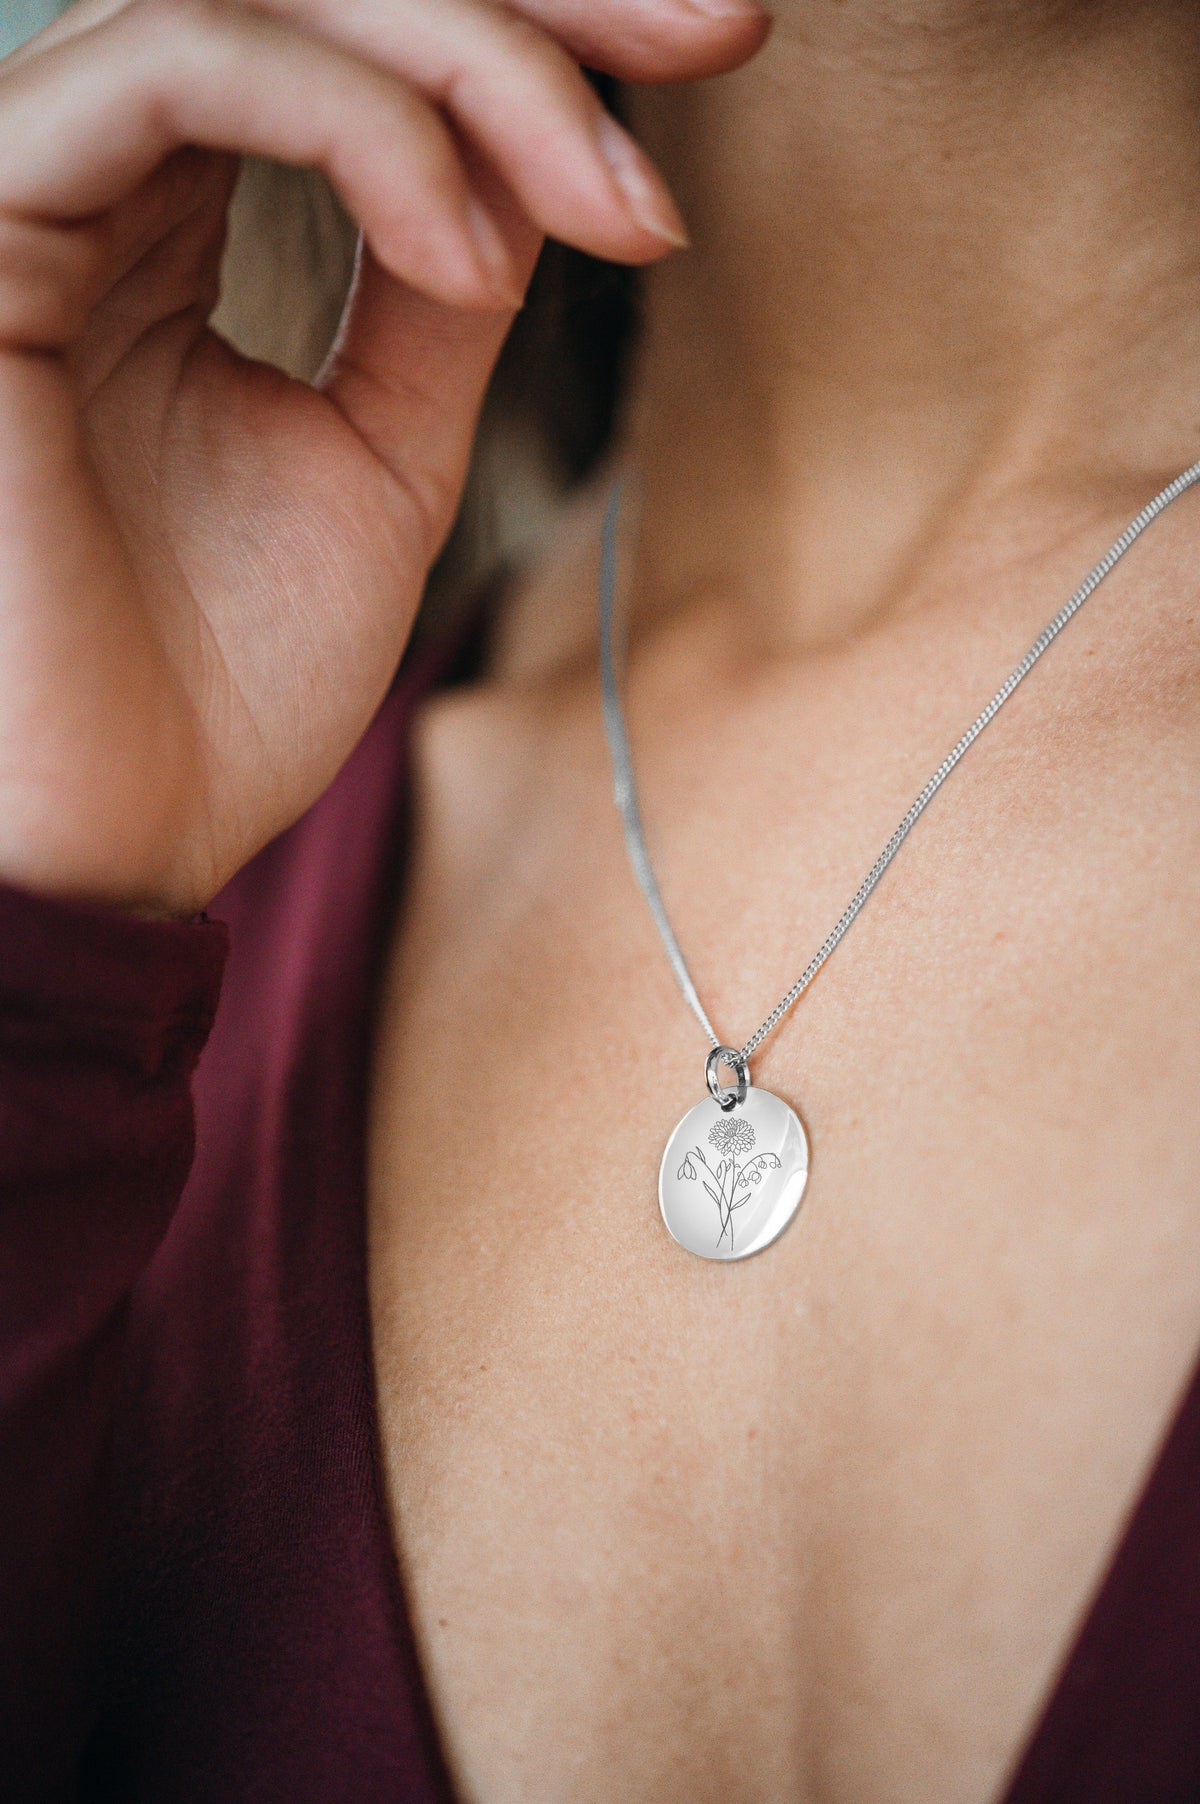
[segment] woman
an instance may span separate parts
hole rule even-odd
[[[644,819],[667,909],[712,1020],[740,1042],[802,969],[922,783],[1093,562],[1200,446],[1200,21],[1181,0],[779,0],[771,34],[753,4],[672,0],[371,0],[357,8],[87,0],[0,71],[3,877],[7,1797],[751,1800],[1179,1799],[1200,1789],[1200,1396],[1188,1389],[1199,1323],[1196,498],[1184,494],[1125,558],[956,771],[818,981],[756,1055],[753,1074],[804,1118],[813,1170],[798,1216],[766,1253],[729,1264],[691,1257],[662,1230],[653,1185],[666,1136],[698,1094],[705,1051],[626,862],[602,732],[595,624],[599,526],[612,471],[629,473],[620,532],[626,705]],[[653,270],[613,468],[566,511],[544,558],[509,585],[472,682],[437,688],[467,649],[435,645],[390,684],[425,575],[455,510],[480,395],[545,231],[612,260],[653,263],[684,236],[667,188],[577,74],[580,60],[631,82],[630,122],[677,194],[693,247]],[[318,392],[240,362],[206,331],[236,151],[323,166],[367,235],[353,307]]]

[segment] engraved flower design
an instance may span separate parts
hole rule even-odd
[[[677,1171],[679,1182],[699,1180],[717,1208],[720,1224],[717,1248],[728,1234],[730,1255],[734,1250],[734,1212],[749,1200],[753,1189],[759,1186],[766,1171],[780,1168],[780,1159],[773,1153],[760,1153],[748,1159],[758,1141],[754,1127],[742,1114],[727,1113],[714,1123],[707,1136],[709,1145],[719,1157],[715,1169],[708,1161],[702,1148],[697,1145],[687,1152]]]
[[[708,1141],[719,1153],[735,1159],[752,1151],[756,1143],[756,1133],[750,1122],[743,1117],[731,1114],[725,1116],[714,1124],[708,1135]]]

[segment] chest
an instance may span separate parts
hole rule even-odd
[[[774,1248],[742,1264],[717,1266],[685,1254],[662,1232],[654,1186],[664,1139],[701,1090],[704,1044],[677,993],[626,867],[612,810],[581,799],[606,789],[583,759],[550,818],[533,817],[505,840],[509,882],[444,857],[431,793],[394,953],[379,1046],[372,1148],[370,1267],[382,1430],[395,1535],[435,1711],[463,1797],[489,1800],[618,1797],[645,1801],[992,1798],[1001,1787],[1132,1503],[1200,1341],[1198,1158],[1185,1122],[1200,1063],[1195,1013],[1162,1005],[1162,951],[1181,942],[1182,889],[1047,808],[1015,806],[982,828],[966,782],[959,816],[935,820],[753,1071],[800,1112],[812,1142],[812,1173],[801,1213]],[[785,828],[766,850],[718,787],[663,859],[692,930],[694,969],[718,1022],[747,1033],[828,928],[840,872]],[[1128,892],[1114,905],[1112,855]]]

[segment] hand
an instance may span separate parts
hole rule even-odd
[[[170,912],[192,912],[322,791],[362,733],[395,671],[428,570],[454,515],[483,389],[546,232],[613,260],[648,262],[679,240],[682,225],[657,172],[597,101],[578,60],[628,79],[661,81],[715,73],[752,55],[768,28],[757,10],[650,0],[265,0],[84,0],[0,67],[0,876],[28,886]],[[362,264],[339,352],[318,391],[241,358],[210,331],[225,217],[240,151],[321,167],[364,229]]]

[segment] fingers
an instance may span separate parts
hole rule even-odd
[[[108,215],[110,248],[106,272],[84,331],[71,343],[70,362],[81,401],[88,402],[151,328],[167,321],[190,322],[190,330],[171,339],[180,350],[197,335],[219,303],[225,235],[224,222],[239,170],[238,159],[189,149],[169,157],[126,203]]]
[[[235,157],[186,147],[169,156],[107,216],[109,251],[106,273],[105,291],[117,286],[179,223],[217,198],[223,211],[235,184],[241,161]]]
[[[423,561],[426,567],[433,561],[453,520],[469,458],[479,406],[512,315],[444,308],[391,279],[367,250],[363,253],[345,328],[321,387],[416,507],[424,540]]]
[[[754,52],[767,26],[755,0],[581,0],[355,0],[261,0],[253,11],[225,0],[81,0],[27,52],[0,70],[7,145],[42,142],[22,173],[0,145],[0,204],[72,213],[104,206],[182,142],[319,164],[362,222],[381,261],[394,274],[456,304],[508,304],[514,288],[503,245],[460,168],[457,153],[464,140],[482,155],[540,230],[604,257],[642,263],[687,240],[682,222],[654,166],[598,101],[575,56],[621,73],[660,79],[727,68]],[[56,146],[48,146],[47,103],[57,116]],[[22,135],[21,101],[32,132]]]
[[[82,220],[111,208],[184,144],[321,166],[359,220],[381,265],[396,278],[450,305],[512,307],[520,289],[508,230],[501,230],[463,165],[485,165],[538,229],[607,258],[642,263],[687,240],[682,221],[649,159],[600,104],[573,57],[583,55],[602,67],[659,78],[726,67],[752,53],[766,27],[754,0],[549,0],[355,0],[261,0],[254,10],[227,0],[81,0],[30,49],[0,67],[0,209],[48,220]],[[0,302],[10,331],[15,317],[13,264],[0,243]]]
[[[366,248],[360,257],[352,295],[333,353],[318,384],[418,509],[423,535],[426,567],[439,551],[456,512],[473,443],[478,413],[494,363],[511,323],[511,312],[469,312],[448,308],[394,281]],[[469,179],[503,234],[522,289],[532,272],[544,239],[494,173],[467,150]]]
[[[90,305],[103,280],[109,249],[108,235],[89,222],[51,229],[40,222],[0,215],[0,345],[20,345],[38,349],[59,347],[75,339],[83,329]]]
[[[607,258],[643,263],[686,241],[686,231],[667,189],[645,155],[603,108],[571,54],[526,18],[489,0],[359,0],[350,8],[341,0],[258,0],[272,15],[292,21],[415,85],[487,157],[541,231]]]
[[[588,67],[634,82],[669,82],[710,76],[734,68],[754,53],[767,36],[772,21],[761,0],[600,0],[509,0],[506,9],[539,25]],[[130,0],[77,0],[37,38],[11,55],[12,63],[90,27],[130,4]]]
[[[252,152],[323,169],[359,219],[382,263],[397,277],[452,305],[512,305],[515,285],[504,244],[470,190],[454,138],[435,108],[410,86],[346,53],[249,11],[204,0],[138,0],[109,19],[0,75],[0,209],[26,217],[82,220],[112,207],[181,145]]]

